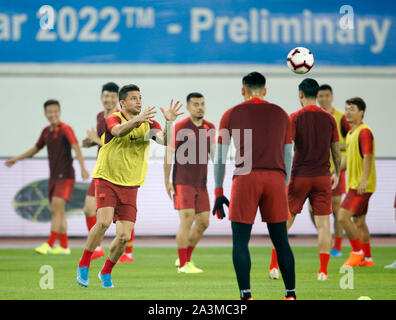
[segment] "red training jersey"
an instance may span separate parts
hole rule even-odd
[[[75,179],[75,173],[72,165],[73,161],[71,150],[71,145],[78,142],[72,128],[68,125],[62,122],[60,122],[54,130],[50,125],[44,128],[36,144],[37,149],[41,149],[45,146],[47,146],[48,155],[50,171],[50,179]]]
[[[215,144],[216,133],[214,124],[204,119],[201,126],[196,126],[189,117],[177,122],[174,127],[172,138],[169,146],[175,150],[175,159],[173,167],[173,185],[188,185],[196,187],[205,187],[207,184],[207,172],[208,156],[211,144]],[[187,153],[193,147],[194,147],[194,155]],[[189,146],[185,144],[189,142]]]
[[[243,161],[244,153],[250,149],[252,156],[251,162],[253,170],[279,170],[286,174],[284,158],[284,144],[292,144],[291,135],[291,124],[288,114],[279,106],[257,98],[253,98],[235,106],[226,111],[223,115],[220,122],[218,142],[222,144],[229,144],[231,139],[221,133],[229,133],[233,138],[236,149],[236,169],[234,174],[238,174],[240,168],[244,165]],[[251,130],[252,136],[252,141],[251,145],[245,144],[244,130]]]
[[[330,176],[330,151],[331,143],[340,141],[337,129],[337,125],[334,117],[326,111],[315,105],[311,105],[305,107],[290,115],[292,126],[292,138],[295,144],[294,149],[295,152],[293,161],[292,176],[307,177],[326,176]]]

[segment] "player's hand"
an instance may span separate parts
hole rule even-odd
[[[148,108],[144,110],[141,114],[138,115],[138,121],[141,122],[147,122],[152,123],[152,121],[151,121],[154,117],[156,113],[155,108],[156,107],[148,107]]]
[[[361,195],[365,193],[367,188],[368,183],[366,182],[368,181],[362,181],[358,187],[357,192],[358,195]]]
[[[87,148],[91,147],[92,142],[91,141],[89,138],[84,138],[86,139],[82,140],[82,146],[83,148]]]
[[[334,173],[331,178],[332,190],[336,189],[339,183],[339,175],[338,175]]]
[[[10,158],[12,159],[7,160],[5,163],[6,166],[10,168],[11,167],[18,161],[14,158]]]
[[[89,173],[86,169],[82,169],[81,173],[83,181],[84,180],[88,180],[90,178],[90,174]]]
[[[229,206],[229,200],[224,196],[223,192],[223,188],[216,188],[215,190],[215,194],[216,198],[215,199],[215,204],[212,213],[214,215],[219,219],[221,220],[226,216],[224,210],[223,205],[225,204],[228,208]]]
[[[172,200],[175,193],[174,187],[170,182],[166,182],[166,190],[168,195],[171,200]]]
[[[168,110],[163,109],[165,108],[160,107],[160,109],[162,112],[164,116],[167,121],[174,121],[179,115],[183,114],[183,112],[179,112],[180,108],[183,106],[178,100],[174,106],[173,103],[173,99],[172,99]]]
[[[92,142],[90,143],[94,143],[96,139],[100,139],[99,138],[95,130],[94,129],[91,129],[87,130],[87,135],[88,139]]]

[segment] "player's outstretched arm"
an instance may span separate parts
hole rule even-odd
[[[170,174],[172,165],[172,161],[175,150],[171,147],[167,145],[164,157],[164,171],[165,185],[167,193],[170,199],[172,200],[175,193],[174,187],[170,181]]]
[[[83,148],[84,146],[84,140],[85,142],[88,138],[89,144],[87,147],[96,146],[94,145],[102,146],[102,142],[100,138],[97,134],[95,130],[93,129],[89,129],[91,130],[87,130],[87,138],[83,140]]]
[[[71,145],[72,149],[75,151],[76,157],[80,165],[81,171],[81,173],[83,180],[86,180],[90,178],[90,175],[88,171],[86,170],[83,156],[82,155],[81,150],[78,144],[79,143],[75,143]]]
[[[24,159],[33,157],[36,153],[38,153],[40,149],[37,147],[35,146],[33,147],[24,153],[16,157],[10,159],[5,162],[5,164],[7,167],[11,167],[16,163],[19,161]]]
[[[165,128],[164,131],[157,132],[155,136],[156,137],[155,141],[159,144],[164,145],[166,146],[171,139],[173,123],[177,118],[179,116],[183,114],[185,112],[179,112],[180,110],[183,105],[178,101],[174,104],[173,103],[173,98],[170,103],[169,107],[166,111],[164,108],[160,107],[160,109],[164,116],[166,120]]]
[[[337,142],[332,142],[331,145],[331,153],[334,165],[334,173],[332,176],[332,189],[334,190],[337,186],[339,182],[340,171],[341,165],[341,154],[338,140]]]
[[[141,123],[146,122],[152,123],[152,120],[156,114],[155,107],[148,107],[144,112],[125,122],[121,124],[114,125],[111,129],[111,134],[116,137],[122,137],[128,134],[129,133]],[[110,119],[111,115],[110,117],[106,120]]]
[[[223,183],[225,176],[225,167],[226,159],[229,147],[229,144],[224,144],[218,143],[218,146],[216,160],[214,164],[215,193],[215,204],[212,213],[219,219],[223,219],[225,216],[223,205],[229,206],[229,200],[224,196],[223,189]]]

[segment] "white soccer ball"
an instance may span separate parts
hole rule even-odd
[[[302,47],[296,47],[290,51],[287,57],[287,64],[290,69],[295,73],[300,74],[304,74],[310,71],[312,68],[314,64],[314,57],[312,53],[309,49]]]

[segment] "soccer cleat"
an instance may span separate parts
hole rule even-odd
[[[278,280],[279,278],[279,269],[275,268],[271,268],[273,269],[270,269],[269,276],[270,279],[274,280]]]
[[[292,297],[285,297],[284,300],[296,300],[296,298]]]
[[[175,266],[179,267],[180,263],[180,261],[178,257],[175,262]]]
[[[99,271],[98,276],[99,279],[102,283],[102,288],[114,288],[114,286],[111,279],[111,274],[102,274],[101,271]]]
[[[374,266],[374,262],[371,258],[371,260],[367,260],[363,259],[360,264],[360,266],[368,267],[372,267]]]
[[[327,274],[323,273],[325,272],[322,272],[318,273],[318,279],[319,281],[323,281],[328,280],[328,278]]]
[[[96,248],[91,257],[91,260],[99,258],[105,255],[105,250],[102,248],[98,248],[100,247]]]
[[[133,257],[129,257],[128,255],[124,253],[123,255],[122,253],[122,255],[118,261],[118,263],[131,263],[135,260],[134,259]]]
[[[46,255],[52,251],[53,250],[51,246],[46,242],[44,243],[40,246],[35,248],[35,251],[38,253],[43,254],[41,255]]]
[[[78,267],[77,272],[77,281],[79,285],[84,287],[88,287],[89,283],[88,272],[89,272],[89,268],[87,267]]]
[[[186,264],[188,264],[191,271],[191,273],[202,273],[203,271],[203,270],[196,267],[192,261],[191,261]]]
[[[393,263],[384,267],[386,269],[396,269],[396,259]]]
[[[341,257],[343,256],[342,251],[339,250],[335,248],[333,248],[330,253],[330,256],[333,257]]]
[[[349,257],[347,261],[343,264],[343,267],[354,267],[359,266],[361,262],[364,258],[363,252],[362,254],[358,254],[353,252],[351,252]]]
[[[70,255],[71,253],[71,252],[70,248],[64,248],[60,246],[58,246],[55,248],[48,252],[54,255]]]

